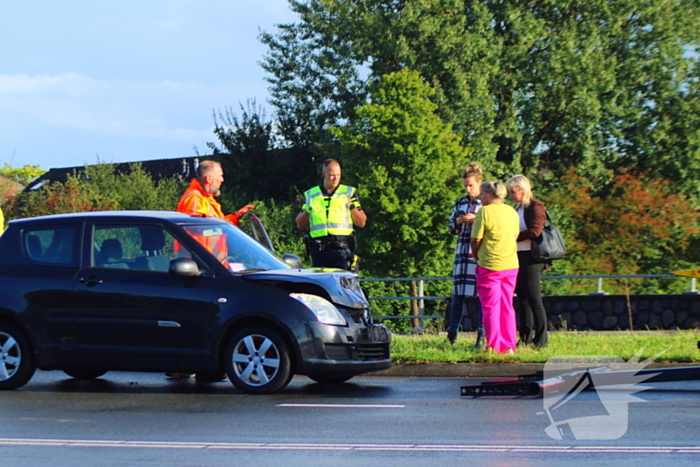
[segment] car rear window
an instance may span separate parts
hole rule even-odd
[[[77,265],[77,255],[76,228],[72,227],[55,227],[57,228],[27,229],[23,232],[23,242],[25,254],[32,262],[49,265],[66,266]]]

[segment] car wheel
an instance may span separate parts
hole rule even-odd
[[[100,369],[82,368],[64,368],[63,371],[68,375],[76,379],[81,380],[88,380],[98,378],[104,375],[108,371]]]
[[[24,335],[15,326],[5,323],[0,323],[0,390],[9,390],[18,388],[26,384],[31,378],[35,372],[35,368],[32,358],[29,342]]]
[[[226,348],[226,371],[232,383],[241,391],[252,394],[267,394],[276,392],[286,386],[292,378],[289,353],[286,345],[282,338],[274,331],[264,326],[250,326],[235,333],[229,341]]]
[[[351,379],[355,375],[308,375],[309,378],[321,384],[326,384],[330,385],[335,384],[340,384],[345,382]]]

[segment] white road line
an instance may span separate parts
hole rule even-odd
[[[24,417],[20,417],[19,420],[28,421],[46,421],[62,423],[88,423],[90,420],[68,419],[62,419],[44,418]]]
[[[405,408],[405,405],[388,405],[366,404],[296,404],[291,403],[287,404],[277,404],[278,407],[290,407],[313,408]]]
[[[502,445],[430,445],[408,444],[318,444],[296,443],[257,443],[179,442],[104,440],[5,438],[0,438],[0,446],[82,447],[113,448],[170,449],[262,450],[317,451],[374,451],[397,452],[467,452],[558,453],[575,454],[579,453],[656,454],[700,454],[700,447],[689,446],[592,446],[516,445],[512,446]]]

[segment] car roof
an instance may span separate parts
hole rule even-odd
[[[133,220],[146,220],[167,221],[179,223],[188,222],[203,223],[222,222],[222,220],[215,218],[205,218],[186,214],[174,211],[158,211],[136,210],[131,210],[127,211],[99,211],[56,214],[11,220],[11,224],[21,223],[46,222],[57,222],[91,220],[106,220],[110,219]]]

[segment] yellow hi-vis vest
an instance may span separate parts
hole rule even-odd
[[[353,234],[353,225],[350,210],[348,205],[350,199],[354,197],[355,188],[340,184],[330,198],[330,202],[327,209],[321,187],[317,186],[305,192],[305,203],[310,216],[310,237],[315,238],[329,235],[348,236]]]

